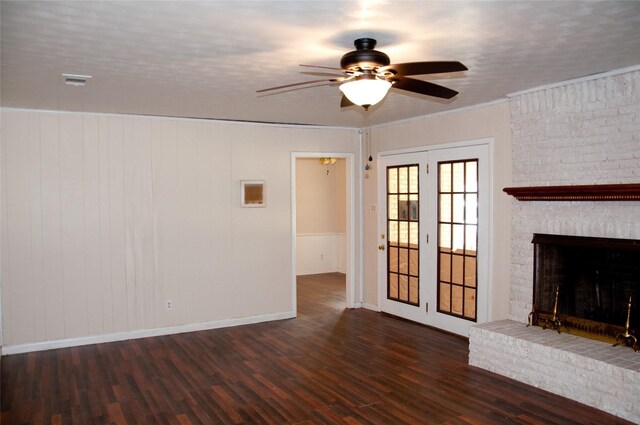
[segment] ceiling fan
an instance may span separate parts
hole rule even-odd
[[[366,109],[382,100],[390,88],[398,89],[425,95],[447,99],[454,97],[458,92],[440,85],[412,78],[408,76],[464,71],[469,68],[457,61],[433,61],[390,64],[390,57],[381,51],[374,50],[377,40],[370,38],[361,38],[354,41],[355,50],[347,53],[342,56],[340,63],[341,68],[311,65],[299,65],[305,67],[324,69],[340,72],[344,75],[337,74],[334,78],[308,81],[290,84],[258,90],[258,93],[323,82],[329,83],[342,82],[339,88],[343,93],[341,101],[341,107],[356,105],[362,106]]]

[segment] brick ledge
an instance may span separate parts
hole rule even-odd
[[[470,347],[469,364],[487,370],[606,411],[620,417],[640,424],[640,388],[637,384],[640,380],[640,354],[626,347],[613,347],[609,344],[580,337],[534,327],[528,327],[523,323],[510,320],[503,320],[473,326],[470,330]]]

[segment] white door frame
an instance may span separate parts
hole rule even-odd
[[[292,152],[291,157],[291,223],[292,245],[292,311],[297,316],[297,282],[296,270],[297,258],[296,247],[297,243],[296,238],[296,160],[300,158],[317,158],[324,157],[345,158],[346,168],[346,233],[345,237],[346,241],[346,308],[355,308],[361,306],[361,300],[356,300],[355,286],[356,254],[356,222],[355,218],[356,196],[355,177],[356,173],[355,166],[355,153],[321,152]]]
[[[455,142],[378,152],[377,156],[378,164],[384,158],[395,157],[393,156],[415,153],[431,152],[439,150],[469,147],[483,145],[487,146],[488,154],[488,218],[486,226],[488,248],[487,253],[486,273],[487,277],[486,298],[486,304],[482,313],[478,315],[478,323],[483,323],[479,320],[481,315],[487,322],[491,316],[492,282],[491,278],[493,245],[492,241],[493,209],[493,160],[494,140],[490,138],[465,141]],[[378,253],[378,265],[377,269],[378,283],[377,287],[378,291],[378,311],[382,311],[383,300],[386,296],[386,251],[385,255]],[[377,178],[377,212],[386,211],[386,208],[382,208],[382,203],[386,203],[386,181],[381,181],[381,175],[378,171]],[[379,214],[376,232],[385,227],[380,224],[387,218]],[[376,239],[378,244],[383,243],[379,237]]]

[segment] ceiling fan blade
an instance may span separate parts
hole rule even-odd
[[[289,84],[265,89],[257,90],[258,93],[275,90],[287,88],[301,85],[317,83],[322,82],[337,82],[342,81],[342,78],[335,78],[331,79],[328,79],[312,80],[296,83]]]
[[[431,96],[442,98],[449,99],[457,95],[458,92],[449,88],[432,83],[407,77],[403,77],[401,78],[394,78],[395,83],[391,86],[394,88]]]
[[[343,78],[343,74],[338,74],[326,72],[316,71],[318,72],[308,71],[303,71],[305,72],[300,72],[300,74],[309,75],[319,77],[326,77]]]
[[[400,75],[416,75],[431,74],[453,72],[469,70],[466,66],[459,62],[455,61],[429,61],[425,62],[418,62],[394,64],[379,68],[377,72],[383,72],[389,70],[394,71]]]
[[[260,93],[255,96],[259,97],[265,97],[282,95],[282,94],[296,91],[301,90],[305,90],[313,88],[329,86],[333,83],[325,81],[325,82],[304,86],[298,86],[284,89],[276,91],[271,91],[264,93]]]
[[[346,107],[356,105],[348,99],[345,95],[343,95],[341,100],[340,107]]]
[[[325,66],[311,65],[305,64],[301,64],[298,66],[304,67],[317,68],[324,69],[328,69],[336,71],[342,72],[345,71],[341,68],[331,67]]]

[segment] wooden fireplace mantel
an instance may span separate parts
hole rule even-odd
[[[555,186],[517,187],[507,187],[502,190],[508,194],[515,197],[519,201],[636,201],[640,200],[640,184],[633,183],[633,184],[580,185]]]

